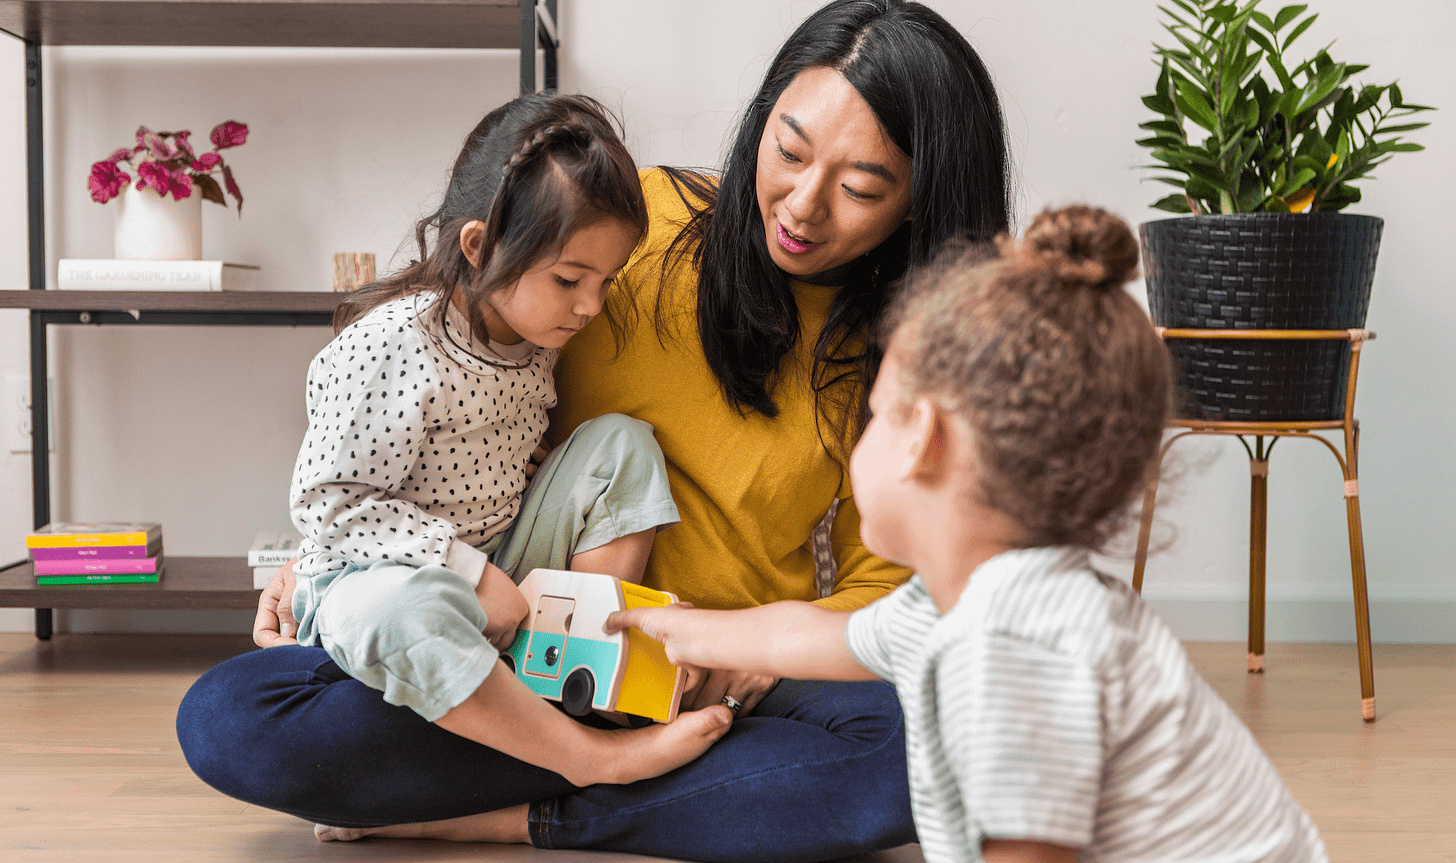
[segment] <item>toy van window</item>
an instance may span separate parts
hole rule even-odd
[[[562,664],[561,660],[566,648],[575,601],[569,598],[550,596],[541,596],[531,623],[531,635],[528,643],[524,673],[540,677],[555,679],[560,677]]]

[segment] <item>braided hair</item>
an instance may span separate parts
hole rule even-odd
[[[574,233],[605,218],[618,219],[646,232],[647,210],[636,168],[604,106],[589,97],[548,91],[521,96],[488,113],[468,135],[453,166],[445,195],[437,210],[417,222],[414,234],[421,258],[399,272],[359,288],[338,305],[333,318],[336,332],[377,306],[406,295],[429,292],[439,295],[429,311],[438,331],[448,334],[444,317],[457,294],[463,294],[472,333],[483,343],[487,337],[482,309],[492,296],[512,288],[524,274],[557,255]],[[458,242],[462,229],[473,220],[483,222],[482,261],[470,262]]]

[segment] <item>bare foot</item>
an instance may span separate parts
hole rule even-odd
[[[323,842],[336,841],[353,841],[371,835],[371,830],[367,828],[349,828],[337,827],[321,824],[314,824],[314,833],[316,838]]]
[[[523,804],[515,807],[439,821],[399,824],[373,828],[343,828],[320,824],[315,825],[314,832],[319,841],[351,841],[368,836],[387,838],[427,839],[460,842],[511,844],[530,844],[528,823],[529,805]]]
[[[672,723],[639,729],[598,730],[605,739],[592,758],[566,779],[581,786],[598,783],[625,784],[661,775],[689,763],[701,755],[730,729],[733,717],[728,708],[720,704],[705,709],[681,714]]]

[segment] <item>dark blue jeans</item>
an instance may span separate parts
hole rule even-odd
[[[206,782],[229,796],[316,822],[352,828],[444,819],[529,803],[532,843],[542,848],[591,848],[704,861],[813,861],[849,856],[915,841],[908,791],[902,715],[893,689],[885,683],[832,683],[784,680],[701,759],[664,776],[624,786],[573,787],[561,777],[442,730],[409,709],[386,704],[380,693],[345,675],[320,648],[289,646],[251,652],[227,661],[204,674],[183,699],[176,722],[180,744],[191,768]]]

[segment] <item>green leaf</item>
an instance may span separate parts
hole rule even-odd
[[[1151,205],[1153,208],[1173,213],[1186,214],[1191,213],[1191,209],[1188,204],[1187,199],[1184,195],[1178,194],[1172,194],[1161,199]]]
[[[1254,11],[1252,15],[1253,20],[1258,23],[1260,27],[1267,31],[1273,31],[1277,29],[1273,20],[1266,15],[1260,12]]]
[[[1161,94],[1153,94],[1142,97],[1143,104],[1150,110],[1158,114],[1169,116],[1174,115],[1176,110],[1173,100],[1166,96]]]
[[[1274,31],[1280,30],[1308,8],[1307,4],[1288,6],[1281,8],[1274,18],[1274,26],[1270,29]]]
[[[1134,142],[1139,146],[1150,148],[1172,146],[1177,146],[1183,143],[1181,138],[1172,136],[1161,135],[1137,140]]]
[[[1381,135],[1403,133],[1417,130],[1429,126],[1429,122],[1420,122],[1422,123],[1407,124],[1396,126],[1380,127],[1375,130],[1373,134]]]
[[[1182,26],[1188,29],[1196,31],[1198,28],[1194,25],[1165,6],[1159,5],[1158,9]],[[1189,14],[1196,17],[1196,13],[1190,10]]]
[[[1219,123],[1206,93],[1189,82],[1179,81],[1177,89],[1176,104],[1189,119],[1211,132],[1217,133]]]
[[[1287,50],[1290,44],[1310,26],[1318,16],[1318,12],[1309,16],[1299,23],[1291,33],[1284,40],[1282,46],[1282,50]]]
[[[1176,136],[1181,139],[1182,135],[1182,128],[1176,121],[1165,119],[1157,119],[1138,124],[1138,128],[1161,134],[1167,134]]]
[[[1305,89],[1304,93],[1295,112],[1296,116],[1317,108],[1328,97],[1332,94],[1345,77],[1343,64],[1334,64],[1327,67],[1315,77]]]
[[[1207,15],[1214,20],[1226,26],[1233,22],[1238,14],[1238,10],[1234,4],[1230,3],[1216,6],[1206,10]]]
[[[1307,167],[1298,171],[1286,182],[1282,184],[1278,190],[1278,194],[1283,197],[1287,197],[1294,192],[1303,187],[1310,184],[1316,177],[1316,172]]]
[[[1276,53],[1275,48],[1269,37],[1255,29],[1250,29],[1246,31],[1247,37],[1262,49],[1264,54],[1272,55]]]
[[[1190,17],[1198,18],[1201,14],[1199,9],[1185,0],[1171,0],[1177,5],[1185,11]]]
[[[1399,142],[1387,142],[1377,145],[1381,152],[1419,152],[1425,149],[1423,145],[1418,144],[1411,142],[1397,143]]]

